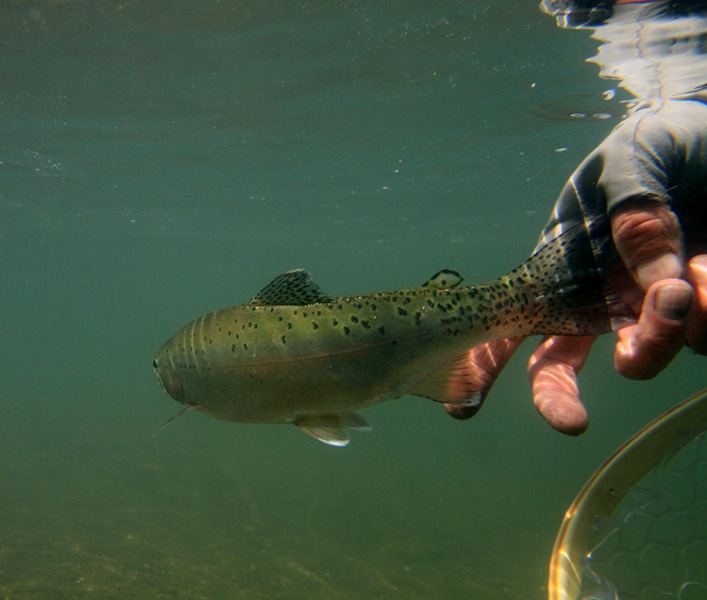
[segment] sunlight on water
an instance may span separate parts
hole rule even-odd
[[[533,410],[523,365],[532,344],[514,360],[478,417],[465,424],[448,419],[440,405],[407,397],[365,411],[374,431],[356,436],[346,450],[327,448],[291,427],[224,424],[190,412],[153,438],[153,432],[179,408],[160,391],[150,366],[153,353],[170,334],[198,314],[248,300],[279,272],[305,266],[327,293],[338,295],[418,286],[441,268],[458,269],[470,284],[492,280],[525,260],[570,170],[615,125],[622,105],[601,95],[608,87],[584,61],[596,45],[581,32],[562,31],[531,2],[214,2],[17,1],[5,2],[0,27],[0,279],[3,283],[0,364],[0,598],[446,599],[459,598],[538,600],[545,597],[546,564],[563,512],[581,484],[617,444],[658,413],[705,384],[700,359],[685,354],[655,383],[638,385],[619,379],[612,371],[610,338],[599,344],[581,380],[593,426],[581,439],[563,438],[549,429]]]

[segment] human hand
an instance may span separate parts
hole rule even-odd
[[[612,283],[640,317],[637,323],[619,330],[615,354],[615,367],[620,374],[632,379],[650,379],[663,370],[686,343],[696,352],[707,355],[707,254],[697,255],[686,262],[681,229],[677,217],[664,202],[629,203],[615,210],[611,220],[614,241],[627,272],[615,274]],[[572,337],[550,336],[542,342],[529,361],[528,370],[535,406],[552,427],[564,433],[578,435],[585,431],[588,424],[587,413],[579,397],[577,377],[589,353],[594,337]],[[521,341],[517,340],[497,340],[470,350],[469,360],[479,379],[479,390],[484,398]],[[446,405],[447,410],[454,418],[469,418],[478,410]]]

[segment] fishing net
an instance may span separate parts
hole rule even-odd
[[[707,391],[703,391],[675,407],[645,427],[625,443],[586,483],[568,510],[557,537],[551,560],[548,591],[550,600],[707,600]]]
[[[590,589],[581,596],[585,600],[592,599],[619,598],[623,600],[707,600],[707,435],[702,434],[676,454],[669,457],[629,490],[610,517],[595,523],[599,540],[589,553],[584,586]]]

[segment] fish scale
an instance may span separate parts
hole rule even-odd
[[[481,400],[465,358],[472,347],[495,338],[527,336],[536,334],[583,335],[604,333],[631,317],[629,310],[605,284],[588,240],[588,233],[583,224],[555,238],[509,274],[485,285],[458,287],[461,277],[454,271],[441,271],[421,286],[405,290],[341,297],[327,296],[303,269],[279,275],[248,303],[212,312],[184,326],[158,351],[153,365],[164,390],[177,401],[216,418],[245,423],[293,423],[320,440],[333,445],[345,445],[349,440],[348,428],[367,428],[365,420],[353,411],[410,393],[443,402],[475,407]]]

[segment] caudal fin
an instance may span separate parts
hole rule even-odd
[[[511,285],[526,297],[534,325],[532,334],[579,335],[590,335],[606,333],[635,322],[635,315],[618,294],[606,284],[605,277],[607,267],[615,253],[611,236],[608,217],[599,217],[572,227],[549,241],[541,247],[522,265],[508,274]]]

